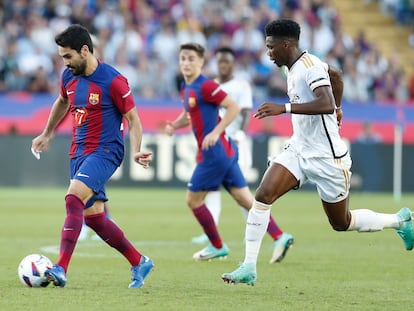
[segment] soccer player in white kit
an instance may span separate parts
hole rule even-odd
[[[272,61],[279,67],[286,65],[288,69],[287,78],[289,103],[281,104],[266,102],[260,105],[254,117],[260,119],[285,113],[292,113],[293,134],[282,153],[275,157],[265,173],[257,190],[252,208],[249,212],[246,227],[246,237],[245,258],[243,264],[233,272],[223,274],[222,279],[229,283],[243,283],[254,285],[257,278],[256,265],[260,247],[272,204],[280,197],[292,189],[297,188],[307,181],[315,184],[324,209],[332,228],[337,231],[351,231],[368,232],[379,231],[385,228],[393,228],[401,237],[407,250],[412,250],[414,245],[414,234],[411,209],[405,207],[394,214],[377,213],[368,209],[349,210],[350,167],[352,162],[348,151],[339,134],[335,102],[329,77],[325,65],[318,57],[299,49],[300,26],[293,20],[282,19],[270,22],[265,28],[267,53]]]
[[[248,81],[234,77],[234,69],[236,57],[234,50],[226,46],[218,48],[215,53],[217,63],[218,75],[215,80],[225,92],[229,95],[236,101],[240,108],[240,112],[234,121],[228,125],[225,131],[227,135],[235,141],[238,147],[239,165],[245,177],[252,164],[252,157],[246,135],[247,128],[251,115],[251,111],[253,107],[253,98],[252,89]],[[294,240],[292,235],[281,230],[276,224],[275,228],[269,232],[274,240],[272,256],[269,262],[273,263],[282,261],[288,250],[293,244]],[[205,198],[206,205],[210,211],[217,226],[219,221],[221,210],[221,193],[218,189],[217,191],[210,191]],[[193,238],[191,243],[198,244],[206,243],[209,241],[206,235],[202,234]],[[247,219],[248,211],[244,208],[240,206],[243,215]],[[219,112],[220,117],[223,118],[226,110],[222,107]]]

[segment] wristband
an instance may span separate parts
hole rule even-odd
[[[291,103],[286,103],[285,106],[285,113],[291,113]]]

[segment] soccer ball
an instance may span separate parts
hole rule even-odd
[[[45,287],[50,283],[46,279],[44,275],[45,270],[52,268],[53,265],[50,259],[43,255],[39,254],[31,254],[22,259],[18,267],[18,275],[21,282],[25,285],[29,287]]]

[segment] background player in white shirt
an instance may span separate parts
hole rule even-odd
[[[246,135],[246,131],[249,123],[253,106],[253,96],[251,87],[248,81],[234,77],[234,71],[236,56],[234,50],[229,47],[224,46],[216,50],[215,55],[217,63],[218,75],[215,80],[227,94],[231,96],[236,101],[240,108],[240,112],[236,118],[226,129],[226,134],[234,140],[238,146],[239,158],[238,163],[245,177],[252,164],[252,157]],[[273,263],[282,261],[288,250],[292,245],[294,240],[292,235],[282,231],[277,225],[271,234],[274,240],[273,253],[269,263]],[[217,226],[219,221],[221,210],[221,193],[218,189],[217,191],[210,191],[207,195],[205,199],[206,204],[211,213],[214,220]],[[208,243],[207,235],[203,234],[193,238],[192,242],[196,244]],[[247,219],[248,211],[240,205],[243,216]],[[219,114],[222,119],[227,111],[221,107]]]
[[[337,231],[348,231],[371,232],[389,228],[395,229],[402,239],[407,250],[412,250],[414,245],[414,234],[411,210],[405,207],[395,214],[377,213],[368,209],[349,210],[349,194],[351,159],[346,146],[342,141],[339,134],[335,100],[329,77],[323,62],[317,57],[299,49],[300,26],[294,20],[276,20],[265,26],[267,52],[271,60],[279,67],[285,65],[289,69],[287,78],[289,103],[281,104],[266,102],[260,106],[254,117],[260,119],[285,113],[292,113],[293,135],[285,147],[283,152],[273,159],[273,163],[268,167],[256,192],[253,208],[249,212],[246,228],[246,249],[244,263],[232,273],[223,273],[222,278],[225,282],[255,284],[257,276],[256,264],[262,238],[257,239],[258,235],[263,237],[272,204],[280,197],[292,189],[300,187],[304,182],[309,181],[315,184],[324,209],[332,228]]]

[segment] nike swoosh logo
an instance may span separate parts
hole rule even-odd
[[[76,92],[74,91],[67,91],[67,95],[71,95],[72,94]]]
[[[75,229],[71,228],[68,228],[64,227],[63,230],[66,231],[72,231]]]
[[[82,177],[89,178],[89,175],[84,174],[82,173],[78,173],[77,176]]]

